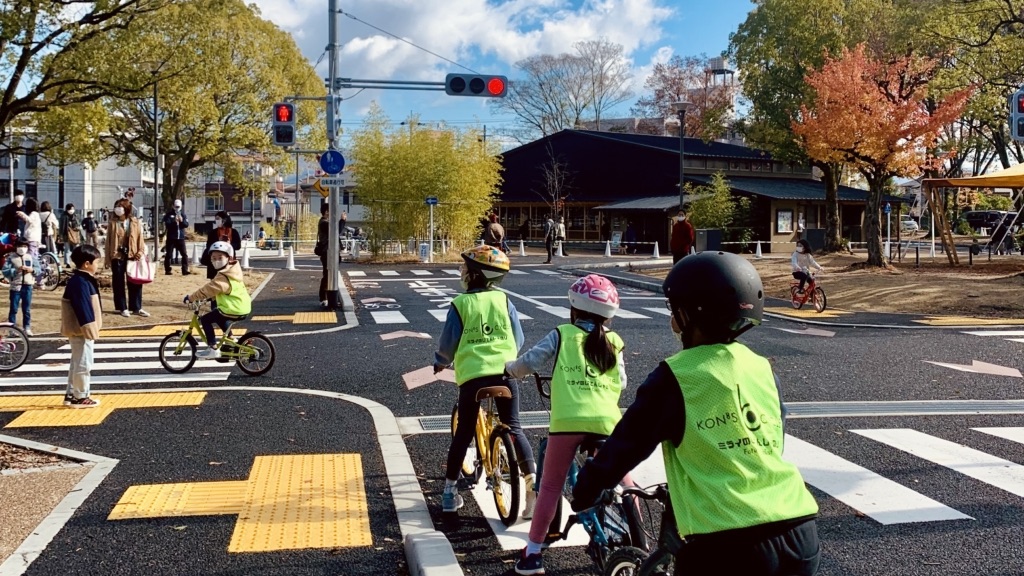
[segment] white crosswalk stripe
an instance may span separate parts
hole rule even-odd
[[[416,276],[432,276],[433,272],[426,270],[411,270],[411,273]]]
[[[654,313],[666,316],[671,316],[671,312],[667,308],[663,307],[644,307],[643,309]]]
[[[442,322],[446,321],[448,313],[448,309],[430,309],[429,311],[431,315],[433,315],[437,320]]]
[[[443,271],[447,274],[454,276],[460,276],[460,271],[456,269],[446,269]]]
[[[541,274],[550,275],[560,275],[561,273],[556,271],[544,269],[539,269],[535,271]]]
[[[557,306],[538,306],[537,309],[563,319],[570,319],[570,309],[565,307]]]
[[[366,277],[366,272],[364,271],[348,271],[347,273],[349,277]]]
[[[621,308],[616,311],[615,316],[616,318],[631,319],[648,319],[651,317],[646,315],[634,312]]]
[[[392,311],[371,311],[371,315],[377,324],[390,324],[409,323],[409,320],[399,311],[390,310]]]
[[[1009,342],[1024,343],[1024,330],[978,330],[976,331],[963,331],[964,334],[988,338],[995,337],[1001,338]]]
[[[383,276],[393,277],[394,276],[399,276],[400,273],[398,271],[382,270],[384,271],[380,271],[380,275]]]
[[[511,274],[517,275],[521,275],[528,274],[528,272],[526,271],[516,269],[512,269],[508,272]]]

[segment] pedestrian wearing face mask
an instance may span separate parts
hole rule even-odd
[[[694,228],[688,219],[687,214],[684,210],[680,209],[672,224],[670,247],[673,257],[673,264],[689,254],[695,243],[695,232]]]
[[[19,235],[23,227],[21,221],[17,215],[17,212],[22,211],[22,207],[24,202],[24,195],[21,190],[17,190],[11,203],[7,204],[0,215],[0,233],[8,233],[15,236]]]
[[[215,216],[214,228],[209,232],[207,240],[206,248],[200,260],[201,264],[207,267],[207,279],[213,279],[217,273],[217,269],[212,266],[210,259],[210,253],[212,245],[217,242],[227,242],[236,254],[241,248],[241,239],[238,231],[232,228],[232,222],[229,214],[225,211],[218,211]]]
[[[142,226],[138,218],[132,216],[133,208],[130,201],[126,199],[120,199],[115,203],[113,213],[109,220],[106,238],[105,263],[112,273],[112,284],[115,310],[123,317],[128,317],[132,313],[144,317],[151,315],[142,308],[142,284],[127,282],[127,272],[128,262],[146,257],[142,234]]]
[[[27,335],[32,336],[31,325],[31,306],[33,289],[35,278],[41,273],[38,259],[29,254],[27,240],[20,238],[15,242],[15,252],[8,257],[2,269],[2,276],[9,281],[10,305],[8,319],[8,323],[16,325],[17,313],[20,306],[23,320],[22,326]]]
[[[189,260],[185,243],[186,237],[186,230],[190,224],[183,208],[181,199],[174,199],[173,209],[168,211],[162,219],[166,234],[164,263],[165,275],[172,275],[172,258],[176,250],[181,256],[181,275],[190,275]]]
[[[63,247],[61,251],[63,262],[65,267],[70,267],[70,255],[77,246],[81,244],[82,240],[82,228],[74,205],[70,203],[65,206],[65,213],[59,218],[58,235],[58,241]]]
[[[216,303],[216,307],[201,317],[201,322],[208,346],[195,354],[199,358],[208,359],[220,357],[219,343],[216,338],[214,329],[215,325],[225,332],[228,321],[237,321],[245,319],[251,312],[251,298],[244,283],[241,266],[234,257],[235,253],[234,248],[227,242],[219,241],[212,244],[210,248],[210,256],[211,266],[217,271],[214,278],[197,291],[183,298],[184,303],[213,299]]]
[[[797,241],[797,245],[791,259],[792,276],[800,282],[798,290],[798,294],[803,294],[805,283],[811,280],[810,269],[814,268],[821,272],[823,269],[813,258],[809,244],[807,240],[802,239]]]

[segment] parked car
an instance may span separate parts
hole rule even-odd
[[[966,222],[973,230],[978,231],[982,228],[986,228],[990,233],[1002,220],[1009,213],[1005,211],[993,210],[976,210],[965,212],[961,215],[961,219]]]
[[[909,215],[900,215],[900,226],[902,232],[917,232],[920,228],[918,222]]]

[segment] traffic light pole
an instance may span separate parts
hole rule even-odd
[[[340,216],[339,187],[331,185],[329,195],[329,225],[327,263],[328,278],[327,289],[327,304],[329,309],[336,309],[340,307],[340,285],[339,262],[340,254],[339,221]],[[338,0],[329,0],[329,43],[328,47],[329,69],[329,97],[339,98],[335,84],[338,74],[338,62],[340,49],[338,28],[340,11],[338,5]],[[334,126],[328,126],[328,133],[330,137],[328,144],[328,150],[336,150],[336,137]],[[328,108],[333,105],[332,100],[328,100]]]

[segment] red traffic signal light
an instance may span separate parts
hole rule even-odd
[[[505,76],[485,75],[447,74],[445,82],[445,88],[446,94],[456,96],[503,97],[507,95],[507,80]]]
[[[295,116],[294,105],[290,103],[274,103],[272,111],[272,120],[275,125],[284,124],[295,124]]]
[[[1019,114],[1024,114],[1024,89],[1016,94],[1016,112]]]

